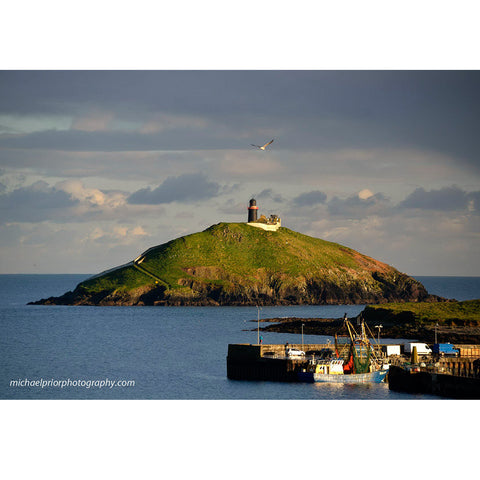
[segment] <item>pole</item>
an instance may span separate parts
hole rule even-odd
[[[438,321],[435,325],[435,344],[439,343],[437,341],[437,333]]]
[[[377,342],[379,345],[380,331],[382,327],[383,329],[383,325],[379,324],[381,325],[375,325],[375,327],[378,331],[377,338]]]
[[[260,343],[259,338],[259,307],[257,304],[257,344],[259,344]]]
[[[303,329],[304,325],[303,322],[301,326],[302,328],[302,352],[304,349],[304,344]]]

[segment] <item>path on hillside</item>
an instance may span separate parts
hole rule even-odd
[[[135,268],[146,275],[156,280],[156,283],[158,283],[168,288],[168,284],[163,280],[155,274],[150,271],[144,267],[139,264],[144,260],[144,255],[141,255],[135,259],[132,264],[133,264],[134,268]]]

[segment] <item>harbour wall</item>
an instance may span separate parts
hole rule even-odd
[[[454,396],[457,391],[457,398],[480,398],[480,378],[479,364],[475,358],[463,357],[454,358],[446,357],[437,359],[435,363],[431,363],[422,367],[418,364],[414,368],[419,371],[414,375],[423,374],[418,377],[408,377],[403,374],[411,370],[411,365],[406,363],[409,358],[401,356],[388,357],[391,362],[388,380],[390,384],[390,371],[394,372],[393,389],[414,393],[429,393],[448,396]],[[234,380],[259,380],[292,382],[297,380],[297,372],[305,363],[305,357],[286,357],[286,344],[229,344],[227,358],[227,378]],[[326,348],[333,351],[335,347],[331,344],[289,344],[288,348],[303,350],[308,356]],[[471,397],[464,395],[479,395]],[[477,387],[478,393],[467,393],[475,392]],[[381,356],[379,350],[375,351]]]
[[[456,375],[448,373],[438,373],[426,370],[415,371],[416,369],[401,367],[403,366],[390,366],[388,377],[389,389],[397,391],[415,394],[429,394],[458,399],[480,399],[480,378],[477,376],[470,376]],[[454,366],[452,371],[466,371],[470,370],[475,375],[474,363],[460,359],[455,362],[451,362]],[[473,363],[470,366],[463,365],[467,363]]]
[[[289,382],[297,380],[297,371],[304,365],[306,360],[304,356],[294,357],[286,357],[286,344],[229,344],[227,358],[227,378],[234,380],[258,380],[281,381]],[[308,356],[318,352],[323,349],[327,348],[333,351],[335,347],[331,344],[288,344],[288,348],[300,350],[304,351]]]
[[[304,363],[304,358],[289,358],[285,357],[285,345],[239,344],[228,344],[227,367],[227,377],[232,380],[260,380],[283,381],[287,382],[296,380],[296,372],[300,365]],[[293,344],[288,347],[293,348],[301,349],[302,345],[297,345]]]

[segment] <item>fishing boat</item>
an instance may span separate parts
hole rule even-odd
[[[367,335],[367,328],[362,320],[360,327],[360,333],[357,334],[352,324],[345,318],[344,323],[348,331],[350,342],[344,345],[342,350],[338,343],[337,336],[335,336],[335,350],[329,358],[313,358],[309,360],[307,364],[298,371],[297,375],[298,381],[309,382],[325,382],[350,384],[357,383],[379,383],[385,380],[388,370],[388,364],[384,364],[383,361],[377,358]]]

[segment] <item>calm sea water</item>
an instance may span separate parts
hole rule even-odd
[[[437,397],[401,394],[389,391],[387,384],[350,386],[233,381],[226,378],[226,357],[228,343],[257,343],[256,325],[257,311],[256,307],[96,307],[26,306],[27,302],[61,294],[73,288],[89,275],[0,275],[0,398],[7,399],[432,399]],[[431,293],[459,300],[480,298],[480,277],[417,277]],[[289,316],[340,318],[346,312],[350,317],[358,314],[364,306],[293,306],[289,307],[263,307],[260,314],[262,318]],[[264,343],[301,343],[301,335],[271,333],[262,333]],[[323,343],[331,337],[319,336],[305,336],[305,343]],[[107,381],[134,382],[134,386],[100,386]],[[27,383],[31,386],[10,386],[11,380]],[[31,384],[41,380],[47,382],[43,388]]]

